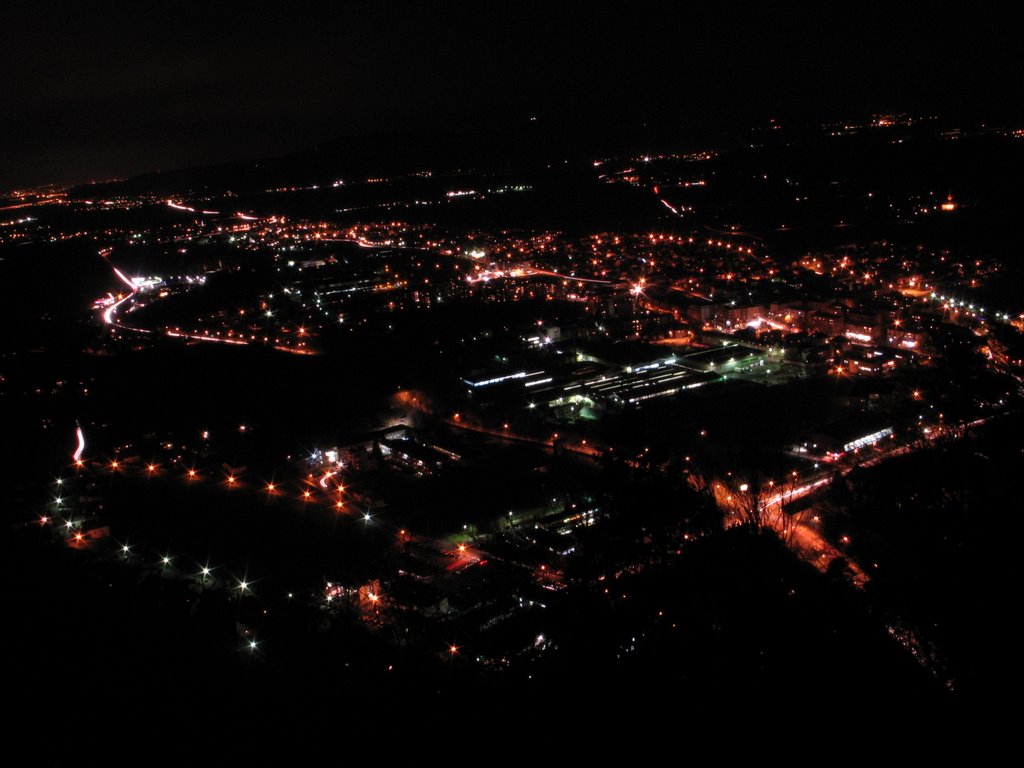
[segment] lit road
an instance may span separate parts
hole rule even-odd
[[[774,529],[782,539],[804,559],[824,571],[833,559],[843,556],[852,575],[854,586],[862,587],[871,579],[866,571],[839,548],[829,541],[819,529],[811,507],[791,516],[782,511],[784,506],[806,496],[831,483],[834,475],[826,475],[803,481],[795,480],[799,485],[778,490],[770,487],[763,492],[767,494],[759,503],[759,512],[764,524]],[[997,416],[990,416],[955,425],[948,425],[929,428],[921,444],[897,444],[862,459],[856,459],[835,467],[834,472],[839,476],[844,476],[856,468],[873,467],[886,460],[912,453],[930,442],[946,436],[961,437],[969,430],[986,424]],[[733,497],[735,493],[719,483],[714,489],[716,500],[720,507],[728,512],[727,524],[741,524],[745,517]]]
[[[482,561],[481,552],[465,544],[460,544],[458,548],[452,553],[456,559],[446,567],[446,571],[453,572],[461,570]]]
[[[780,490],[775,490],[775,485],[764,490],[768,495],[758,501],[758,516],[762,525],[772,528],[786,544],[803,559],[823,572],[837,556],[845,559],[852,574],[854,586],[863,587],[870,578],[861,567],[848,558],[846,554],[830,542],[818,528],[814,517],[808,509],[790,516],[784,510],[784,505],[804,497],[829,484],[832,479],[831,475],[812,479],[805,482],[794,480],[798,484],[791,487],[787,485]],[[727,527],[750,521],[742,506],[746,491],[734,491],[719,483],[714,483],[715,502],[726,512],[725,523]]]
[[[101,317],[104,324],[113,328],[136,333],[153,334],[154,330],[133,325],[128,325],[118,319],[119,310],[133,301],[139,292],[137,284],[112,263],[109,257],[113,249],[107,248],[100,251],[99,255],[108,263],[117,279],[129,288],[129,294],[116,299],[108,294],[108,299],[98,300],[94,306],[102,307]],[[231,338],[203,333],[190,333],[167,329],[163,333],[168,337],[181,339],[191,342],[201,342],[225,344],[235,346],[248,346],[250,341],[239,338]],[[271,348],[277,351],[300,355],[317,355],[316,351],[307,347],[291,347],[274,343]],[[169,201],[168,206],[190,210]],[[201,213],[217,213],[202,210]],[[243,214],[236,214],[241,217],[246,218]]]
[[[109,264],[115,276],[130,289],[128,294],[108,305],[102,313],[102,319],[105,325],[128,331],[148,334],[152,332],[148,329],[126,325],[118,320],[117,315],[119,309],[124,305],[131,302],[138,293],[138,286],[110,261],[109,256],[113,249],[107,248],[100,251],[99,255]]]
[[[179,211],[212,216],[223,215],[220,211],[196,209],[196,208],[177,202],[172,199],[168,199],[165,204],[171,208]],[[238,211],[232,214],[234,217],[245,221],[259,221],[260,217]]]
[[[116,277],[129,288],[129,294],[111,304],[103,311],[102,316],[103,322],[107,325],[121,327],[125,327],[116,322],[116,315],[119,308],[134,297],[137,292],[137,288],[134,282],[128,278],[110,261],[109,256],[111,249],[104,249],[98,253],[110,266]]]
[[[525,265],[521,265],[502,270],[484,270],[466,278],[469,283],[488,282],[498,279],[509,279],[526,278],[538,276],[547,276],[569,281],[584,283],[611,284],[611,281],[594,278],[566,275],[556,272]]]
[[[449,418],[436,413],[427,405],[423,395],[405,390],[396,394],[398,401],[440,421],[451,427],[497,438],[506,441],[527,443],[553,449],[557,445],[562,450],[595,458],[603,455],[603,450],[595,446],[559,440],[557,434],[550,439],[539,438],[534,436],[519,434],[507,429],[495,429],[469,422],[457,413]]]

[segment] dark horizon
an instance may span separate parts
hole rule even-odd
[[[934,7],[782,10],[732,5],[728,8],[656,10],[623,5],[619,14],[588,15],[580,11],[540,8],[435,13],[419,6],[345,9],[318,3],[281,13],[268,6],[194,7],[163,3],[104,15],[38,2],[14,7],[0,36],[8,75],[4,126],[0,133],[0,188],[76,183],[281,155],[347,136],[427,131],[440,133],[490,127],[535,115],[573,122],[620,126],[648,119],[691,124],[717,120],[757,120],[772,116],[836,116],[895,111],[1000,119],[1016,119],[1020,109],[1006,98],[1024,84],[1024,70],[1004,18],[993,12],[968,16],[939,13]]]

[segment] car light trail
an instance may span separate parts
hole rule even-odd
[[[174,209],[194,213],[198,213],[204,215],[219,215],[220,211],[206,210],[196,210],[195,208],[178,203],[171,199],[167,199],[166,205]]]
[[[83,453],[85,448],[85,440],[83,431],[80,425],[76,425],[76,429],[77,447],[73,455],[73,460],[77,463],[81,462]]]
[[[482,271],[475,275],[467,276],[466,280],[470,283],[483,282],[488,282],[495,279],[510,278],[519,278],[539,276],[547,276],[569,281],[603,284],[611,284],[611,281],[594,278],[566,275],[554,271],[530,267],[515,267],[505,270],[492,270]]]
[[[249,342],[243,340],[222,338],[193,334],[182,333],[169,330],[165,334],[170,337],[180,338],[197,341],[216,342],[237,345],[248,345]]]
[[[134,292],[133,292],[113,304],[106,309],[103,314],[103,320],[106,325],[115,325],[115,313],[121,305],[128,301],[134,296]]]

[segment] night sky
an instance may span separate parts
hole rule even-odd
[[[5,4],[0,25],[3,118],[0,133],[0,188],[49,182],[67,183],[278,154],[346,135],[383,132],[462,129],[535,114],[558,119],[619,122],[643,116],[691,121],[844,114],[891,110],[928,111],[1003,119],[1019,116],[1024,68],[1009,19],[962,4],[954,14],[933,2],[891,12],[887,4],[799,11],[775,4],[667,3],[660,9],[638,2],[619,3],[617,12],[595,12],[582,4],[553,11],[544,4],[452,4],[353,3],[225,4],[144,2],[126,6],[38,2]]]

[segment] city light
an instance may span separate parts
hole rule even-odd
[[[29,265],[5,283],[13,313],[0,388],[13,407],[9,529],[34,594],[78,624],[124,619],[128,643],[158,610],[211,638],[248,667],[335,669],[346,701],[366,702],[384,667],[403,670],[394,690],[439,685],[471,699],[490,685],[532,695],[539,722],[559,724],[558,665],[588,662],[622,671],[670,668],[696,692],[778,682],[778,671],[803,662],[821,680],[846,680],[821,660],[849,665],[864,688],[905,699],[901,668],[887,657],[906,653],[907,687],[973,691],[975,661],[954,640],[966,632],[943,577],[943,552],[966,553],[974,571],[1011,560],[1013,494],[1024,389],[1024,307],[1016,284],[1013,163],[1024,129],[962,115],[866,114],[790,124],[772,119],[679,133],[671,124],[619,125],[631,102],[603,92],[601,105],[576,117],[616,123],[596,158],[579,154],[594,141],[589,127],[567,154],[539,122],[511,154],[475,141],[455,153],[388,149],[394,140],[349,143],[359,162],[341,162],[334,147],[251,164],[150,173],[78,160],[65,166],[128,181],[10,188],[0,202],[0,262]],[[825,655],[729,628],[751,608],[788,625],[780,638],[834,636]],[[624,76],[652,93],[714,47],[681,48],[664,73],[641,53]],[[21,663],[68,683],[59,655],[80,626]],[[666,47],[626,27],[600,39],[609,56]],[[772,60],[726,44],[739,72],[768,82]],[[264,65],[295,69],[295,49],[270,44]],[[103,657],[105,679],[124,677],[119,644]],[[975,548],[962,521],[965,503],[987,535]],[[410,101],[443,112],[444,94],[425,93]],[[731,39],[738,19],[698,32]],[[862,612],[879,642],[862,644]],[[150,641],[171,645],[182,631],[173,628]],[[280,88],[262,87],[261,99],[281,102]],[[866,55],[854,40],[839,59]],[[937,71],[913,49],[921,73]],[[500,119],[519,132],[514,108]],[[558,41],[567,62],[580,51]],[[416,34],[438,43],[430,24]],[[986,629],[992,648],[1009,646]]]

